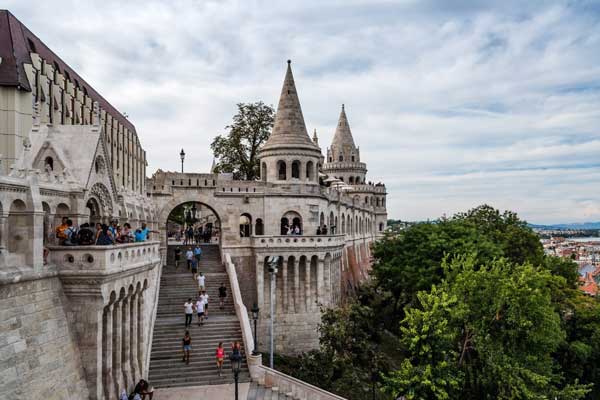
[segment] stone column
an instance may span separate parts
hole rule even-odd
[[[114,391],[118,397],[120,393],[120,389],[124,388],[121,359],[122,349],[122,299],[120,299],[113,305],[113,343],[112,347],[113,351],[112,368],[113,375]]]
[[[310,285],[311,279],[311,259],[307,257],[305,261],[305,285],[304,289],[305,297],[305,308],[306,312],[310,311],[312,306],[311,299],[311,283]]]
[[[134,385],[137,383],[141,376],[139,371],[138,352],[138,336],[137,332],[138,328],[138,292],[134,291],[131,296],[130,303],[130,354],[130,360],[131,372]]]
[[[257,304],[260,310],[264,310],[264,259],[261,255],[257,255],[256,266],[256,280],[257,300]]]
[[[324,282],[324,260],[322,259],[318,259],[317,264],[317,293],[316,306],[318,309],[318,303],[322,303],[321,302],[325,303]]]
[[[289,302],[288,293],[288,264],[289,258],[287,257],[283,260],[282,267],[282,300],[281,305],[282,305],[281,309],[282,313],[286,313],[288,306]]]
[[[131,373],[130,353],[130,332],[131,328],[130,323],[130,302],[131,298],[129,294],[122,300],[122,327],[121,331],[122,337],[122,351],[121,355],[122,363],[122,371],[125,387],[128,391],[133,381]]]
[[[138,309],[138,321],[137,336],[138,334],[137,343],[137,351],[139,372],[141,377],[145,377],[147,375],[145,369],[146,332],[144,324],[145,318],[145,299],[144,301],[145,293],[145,289],[142,289],[139,293],[137,297]]]
[[[102,360],[103,361],[102,374],[104,381],[104,395],[106,399],[111,400],[116,399],[116,395],[114,388],[112,364],[113,358],[113,351],[112,347],[113,343],[113,304],[110,304],[105,307],[103,320],[104,324],[103,331],[103,348],[104,352]]]
[[[9,235],[8,216],[8,211],[0,213],[0,261],[5,254],[8,250],[8,239]]]
[[[300,303],[299,299],[300,295],[300,287],[299,277],[300,279],[299,273],[300,275],[299,268],[299,258],[295,258],[293,267],[294,267],[293,273],[294,275],[294,283],[293,296],[294,312],[299,314],[300,310]]]

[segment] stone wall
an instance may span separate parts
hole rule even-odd
[[[318,348],[319,344],[319,336],[316,331],[321,321],[320,311],[316,310],[311,313],[283,314],[276,314],[274,325],[275,337],[274,335],[275,352],[286,354],[297,354]],[[258,325],[258,350],[263,353],[269,353],[269,319],[261,319]]]
[[[88,392],[75,335],[69,324],[65,310],[67,302],[63,293],[61,282],[56,276],[30,281],[0,284],[0,399],[47,399],[88,399]]]

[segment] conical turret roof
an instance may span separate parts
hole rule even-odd
[[[308,147],[312,149],[318,149],[308,135],[300,104],[291,68],[291,61],[288,60],[288,65],[279,101],[273,129],[271,135],[261,150],[273,149],[279,147]]]
[[[338,122],[332,143],[331,148],[343,149],[349,147],[353,150],[357,149],[356,148],[350,128],[346,114],[344,105],[342,103],[342,107]]]

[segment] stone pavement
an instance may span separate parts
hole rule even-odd
[[[189,400],[193,399],[204,400],[225,400],[234,399],[234,384],[226,384],[224,385],[211,385],[191,387],[164,388],[160,389],[155,389],[153,400]],[[239,399],[243,400],[247,398],[250,383],[239,383]]]

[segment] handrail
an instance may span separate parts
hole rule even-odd
[[[240,322],[244,344],[244,348],[246,349],[246,355],[252,354],[254,351],[254,342],[247,309],[243,302],[236,273],[235,266],[232,261],[229,253],[224,253],[225,267],[229,278],[235,310],[238,318]]]
[[[258,367],[262,374],[263,372],[264,385],[268,387],[278,387],[279,391],[287,394],[291,394],[293,398],[312,400],[347,400],[344,398],[298,379],[262,365]]]

